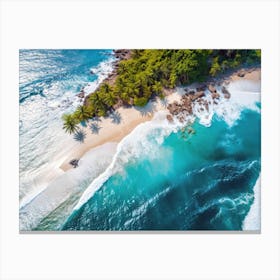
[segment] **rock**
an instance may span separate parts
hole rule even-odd
[[[168,114],[166,117],[169,122],[173,122],[173,118],[172,115]]]
[[[223,86],[221,90],[223,94],[224,93],[225,95],[225,93],[229,93],[227,89]]]
[[[212,93],[216,93],[217,92],[216,89],[213,84],[209,84],[208,86],[208,90]]]
[[[188,127],[187,130],[188,134],[194,134],[195,132],[193,128],[192,127]]]
[[[205,95],[204,91],[199,91],[201,92],[196,92],[192,97],[192,101],[194,101],[199,98],[205,96]]]
[[[183,101],[183,107],[187,107],[191,105],[191,100],[185,99],[181,100]]]
[[[113,50],[114,54],[115,57],[119,59],[128,59],[130,56],[130,50],[126,49],[115,49],[117,50]]]
[[[79,159],[74,159],[70,161],[69,164],[73,166],[74,168],[78,167],[78,165]]]
[[[215,92],[214,92],[211,94],[213,100],[214,99],[219,99],[220,97],[219,93]]]
[[[196,89],[198,92],[201,91],[205,91],[207,89],[207,85],[203,83],[204,84],[199,85]]]
[[[76,95],[80,98],[84,98],[85,96],[85,95],[84,91],[82,91],[78,94]]]
[[[182,124],[185,120],[186,119],[182,116],[181,117],[180,115],[179,120]]]
[[[223,93],[225,98],[228,99],[229,99],[231,95],[227,89],[223,86],[222,89],[222,93]]]
[[[241,70],[236,74],[240,77],[244,77],[246,73],[244,70]]]

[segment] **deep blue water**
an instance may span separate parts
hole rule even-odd
[[[196,133],[191,136],[180,131],[172,134],[165,138],[163,144],[157,147],[156,156],[148,156],[144,152],[142,157],[132,158],[124,164],[124,169],[111,176],[93,196],[80,208],[74,211],[63,226],[63,230],[242,230],[242,224],[254,200],[253,188],[260,173],[260,112],[244,110],[239,118],[233,126],[228,126],[226,122],[216,117],[213,118],[211,127],[205,127],[196,122],[193,127]],[[153,141],[154,133],[148,141]]]

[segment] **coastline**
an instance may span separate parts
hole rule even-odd
[[[97,134],[93,134],[89,126],[82,128],[86,134],[86,139],[85,137],[84,143],[80,143],[76,142],[70,152],[65,155],[64,159],[60,167],[65,172],[73,167],[69,162],[75,158],[80,159],[85,153],[94,148],[102,145],[108,142],[119,142],[127,135],[137,126],[141,123],[151,120],[155,113],[161,110],[166,110],[166,105],[180,99],[180,95],[178,92],[174,92],[166,96],[166,102],[161,101],[158,97],[155,101],[150,101],[144,108],[130,107],[121,107],[117,109],[115,115],[120,117],[119,123],[114,122],[114,120],[111,116],[104,118],[102,117],[98,123],[100,130]]]
[[[164,91],[165,98],[163,101],[158,97],[149,101],[147,105],[143,107],[128,106],[126,107],[123,106],[116,109],[113,114],[95,121],[99,128],[97,132],[93,133],[89,124],[81,129],[86,133],[86,137],[82,143],[73,139],[71,146],[67,145],[55,160],[55,165],[61,173],[56,179],[50,180],[45,190],[32,201],[24,207],[26,212],[37,212],[41,213],[41,208],[44,208],[44,213],[42,217],[37,219],[44,219],[57,208],[65,202],[69,200],[74,195],[76,201],[82,193],[83,189],[77,190],[74,185],[61,185],[58,187],[60,180],[66,177],[78,176],[79,180],[83,177],[84,168],[91,170],[95,165],[86,166],[88,161],[84,157],[90,158],[94,155],[96,162],[103,161],[103,155],[96,159],[95,151],[103,151],[108,152],[107,161],[103,164],[101,169],[96,173],[96,177],[103,170],[115,153],[113,149],[109,150],[106,145],[114,145],[111,147],[117,147],[118,143],[126,136],[132,132],[139,124],[150,121],[157,112],[164,111],[166,115],[171,114],[169,107],[170,104],[179,104],[187,94],[187,92],[202,85],[211,83],[216,86],[229,85],[231,82],[240,81],[260,82],[260,68],[256,67],[245,70],[244,75],[240,76],[238,72],[242,70],[235,71],[230,74],[205,83],[198,83],[186,86],[178,87],[173,90]],[[74,159],[82,160],[75,169],[69,162]],[[48,201],[48,207],[45,207],[42,201]],[[196,98],[195,103],[191,103],[192,106],[200,100]],[[31,208],[33,211],[26,211]],[[216,102],[212,95],[213,101]],[[73,205],[75,204],[73,199]]]
[[[93,134],[89,126],[83,127],[83,131],[87,134],[83,144],[76,142],[70,152],[68,151],[60,165],[60,168],[65,172],[73,167],[69,162],[73,159],[80,159],[85,153],[94,148],[109,142],[119,142],[127,135],[138,125],[141,123],[151,120],[155,113],[161,110],[165,110],[168,105],[175,101],[179,102],[182,95],[181,88],[177,88],[173,91],[165,92],[165,102],[156,97],[156,100],[151,100],[144,108],[138,108],[134,106],[128,107],[119,107],[114,114],[118,116],[119,120],[119,123],[114,122],[113,117],[100,118],[98,125],[100,129],[97,134]],[[251,68],[235,70],[231,74],[216,78],[213,82],[216,84],[227,85],[231,82],[238,81],[246,81],[257,82],[261,80],[261,71],[259,67],[253,67]],[[184,87],[187,88],[192,88],[192,85]]]
[[[194,77],[189,79],[183,75],[177,77],[179,82],[174,84],[166,78],[159,88],[157,83],[152,90],[149,83],[147,91],[137,88],[139,80],[132,78],[138,68],[133,70],[127,87],[120,86],[121,81],[127,77],[122,78],[126,63],[126,59],[133,58],[129,50],[122,49],[113,51],[114,58],[110,57],[106,63],[90,69],[90,74],[97,74],[98,80],[94,83],[88,82],[86,86],[81,85],[70,93],[76,96],[72,102],[69,96],[72,113],[64,114],[72,117],[76,126],[75,130],[65,129],[65,121],[61,128],[61,117],[64,101],[50,104],[50,108],[60,108],[55,115],[57,122],[47,135],[51,141],[55,141],[55,150],[49,149],[52,154],[42,149],[39,159],[44,163],[45,157],[47,163],[37,175],[29,179],[40,185],[41,189],[38,193],[37,189],[20,200],[20,230],[48,230],[61,225],[64,221],[65,215],[69,214],[91,190],[95,190],[100,184],[100,179],[108,178],[111,168],[119,157],[124,161],[147,151],[147,157],[158,148],[149,142],[154,137],[160,142],[162,138],[161,133],[175,133],[187,140],[194,134],[201,136],[199,123],[204,130],[213,124],[214,130],[216,125],[215,118],[222,119],[230,128],[241,115],[242,109],[247,108],[259,112],[261,69],[257,63],[245,69],[245,64],[216,75],[210,72],[202,79]],[[139,91],[132,99],[125,97],[134,87]],[[180,145],[175,142],[172,148],[180,149]],[[164,160],[168,161],[168,155],[163,152]],[[82,108],[89,111],[83,113]],[[111,86],[106,89],[106,83]],[[38,148],[40,152],[41,141]],[[175,166],[170,169],[176,170]]]

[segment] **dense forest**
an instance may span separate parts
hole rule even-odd
[[[115,104],[119,104],[141,106],[145,106],[148,101],[151,97],[158,96],[164,99],[163,88],[171,89],[177,86],[190,84],[194,82],[201,82],[205,80],[210,76],[214,77],[223,72],[231,68],[235,68],[241,65],[248,66],[259,63],[261,58],[261,50],[162,50],[150,49],[142,50],[138,49],[136,50],[131,50],[131,55],[129,59],[121,60],[117,65],[117,76],[113,84],[106,82],[102,83],[100,87],[85,100],[84,105],[79,106],[73,114],[63,114],[64,128],[67,132],[72,133],[78,131],[78,124],[83,121],[96,117],[106,116],[109,112],[113,110]]]

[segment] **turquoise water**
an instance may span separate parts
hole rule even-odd
[[[82,101],[76,96],[83,86],[86,93],[92,92],[111,71],[114,58],[111,50],[20,50],[19,55],[20,74],[19,79],[19,99],[20,117],[19,121],[20,151],[20,180],[19,195],[20,203],[19,218],[21,230],[191,230],[199,229],[220,230],[241,230],[255,200],[254,188],[260,175],[260,103],[255,104],[259,100],[260,84],[244,83],[230,84],[228,88],[232,95],[230,100],[221,100],[218,106],[209,105],[209,109],[214,115],[209,118],[201,113],[192,126],[196,134],[189,134],[169,125],[165,116],[158,122],[156,120],[140,125],[117,146],[117,151],[101,147],[99,153],[95,152],[82,161],[86,166],[63,173],[59,168],[61,159],[65,156],[66,147],[70,150],[75,144],[74,138],[63,131],[61,117],[64,113],[73,112]]]
[[[152,145],[152,152],[141,151],[137,157],[130,156],[123,164],[121,169],[111,175],[85,204],[74,211],[63,226],[62,230],[242,230],[242,224],[254,200],[253,188],[260,174],[260,112],[246,109],[231,127],[223,120],[215,115],[209,128],[195,122],[193,126],[195,134],[190,135],[179,130],[164,137],[162,144],[158,145],[157,140],[160,130],[154,129],[152,134],[148,135],[144,145]]]

